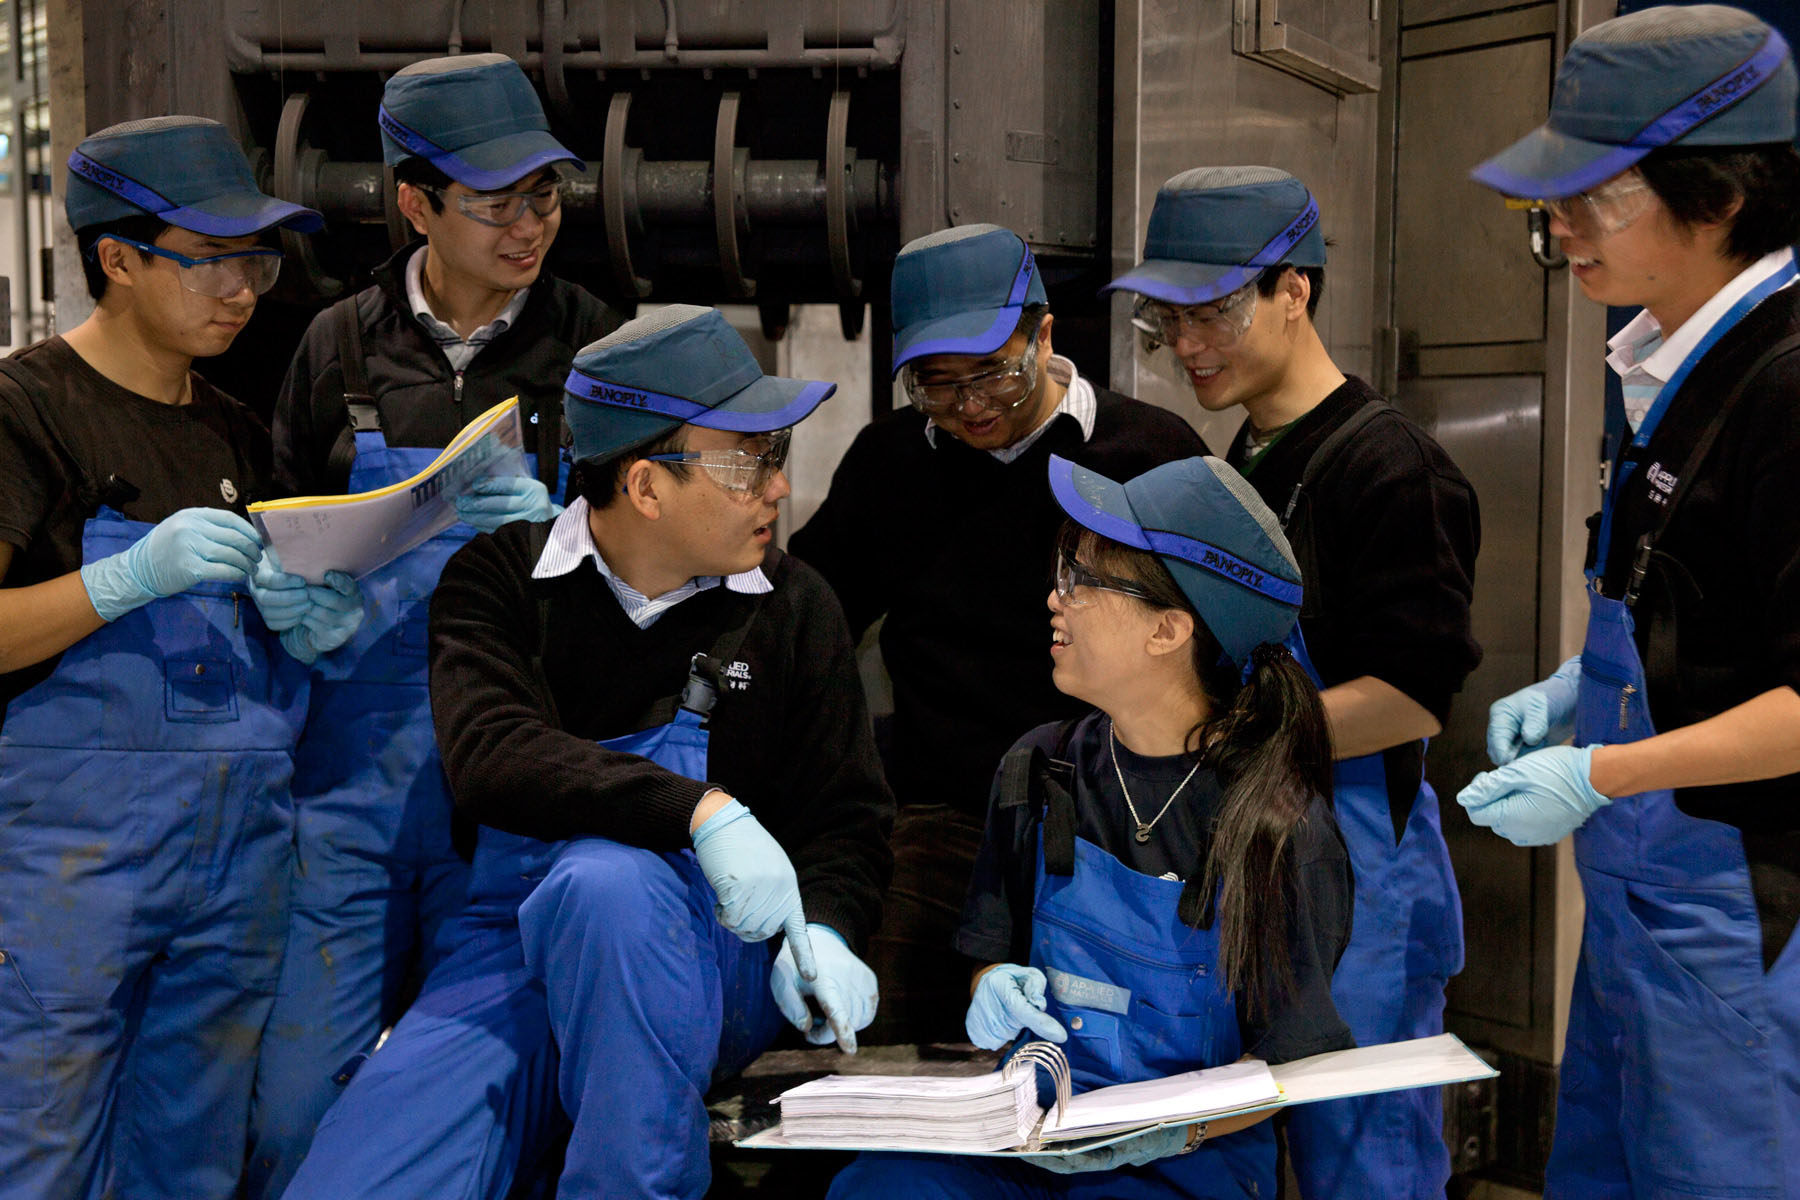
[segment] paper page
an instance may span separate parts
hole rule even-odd
[[[1098,1088],[1073,1097],[1060,1118],[1047,1119],[1043,1137],[1048,1140],[1092,1136],[1112,1130],[1255,1108],[1278,1101],[1280,1092],[1266,1062],[1248,1060],[1158,1079]]]
[[[1424,1086],[1440,1085],[1495,1076],[1498,1072],[1466,1047],[1454,1034],[1444,1034],[1433,1037],[1331,1052],[1272,1067],[1271,1072],[1291,1103],[1305,1103]]]
[[[454,501],[476,480],[493,476],[527,475],[516,397],[485,412],[464,428],[425,470],[407,480],[372,491],[345,496],[303,497],[251,505],[249,511],[267,543],[277,549],[284,571],[320,584],[327,570],[342,570],[359,579],[458,522]]]

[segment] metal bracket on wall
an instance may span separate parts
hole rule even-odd
[[[721,96],[716,125],[712,166],[712,192],[714,223],[722,272],[727,293],[733,297],[748,298],[755,296],[757,282],[745,276],[738,244],[738,228],[741,220],[747,226],[742,197],[744,177],[749,162],[749,149],[735,146],[740,93],[730,90]]]
[[[1281,19],[1281,0],[1235,0],[1234,24],[1234,49],[1240,54],[1300,78],[1338,95],[1379,92],[1381,81],[1380,58],[1354,53]]]
[[[616,282],[625,297],[647,297],[651,290],[651,282],[636,275],[631,260],[625,189],[628,178],[634,174],[640,151],[629,149],[623,144],[632,96],[631,92],[616,92],[611,99],[606,120],[601,178],[602,200],[606,240]]]

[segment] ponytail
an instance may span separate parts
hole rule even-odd
[[[1206,925],[1217,897],[1221,969],[1252,1015],[1266,1015],[1294,980],[1288,941],[1297,891],[1291,842],[1293,831],[1305,820],[1315,797],[1331,798],[1331,745],[1323,707],[1313,681],[1285,647],[1265,644],[1253,651],[1248,678],[1225,710],[1201,728],[1202,743],[1223,787],[1223,797],[1204,869],[1197,882],[1192,875],[1182,897],[1180,915],[1189,925]]]

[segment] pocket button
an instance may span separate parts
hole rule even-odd
[[[1071,1018],[1070,1027],[1075,1030],[1080,1030],[1083,1026],[1083,1019],[1078,1016]]]

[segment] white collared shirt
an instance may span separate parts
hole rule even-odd
[[[1767,254],[1743,270],[1696,311],[1667,339],[1647,308],[1608,341],[1607,365],[1620,377],[1628,421],[1636,432],[1665,384],[1691,352],[1734,304],[1793,260],[1793,249],[1785,247]]]
[[[476,329],[465,339],[433,313],[423,293],[423,272],[428,246],[413,254],[408,261],[405,270],[405,287],[408,303],[416,319],[424,326],[455,371],[462,372],[482,348],[514,323],[524,308],[530,287],[518,289],[498,315],[491,321]]]
[[[531,572],[534,579],[557,578],[574,570],[585,559],[591,557],[629,619],[642,630],[648,628],[664,613],[686,599],[721,585],[741,594],[767,594],[774,588],[759,567],[726,577],[694,577],[681,586],[654,598],[647,597],[617,576],[604,559],[594,541],[588,521],[589,507],[585,498],[576,497],[552,525],[544,551]]]
[[[1060,414],[1067,413],[1075,417],[1080,427],[1084,443],[1092,435],[1097,411],[1097,398],[1092,384],[1080,376],[1071,360],[1054,354],[1049,361],[1049,372],[1065,389],[1061,401],[1045,420],[1019,441],[1005,447],[987,451],[1001,463],[1010,463],[1025,453]],[[928,419],[925,425],[925,437],[935,450],[939,427]]]

